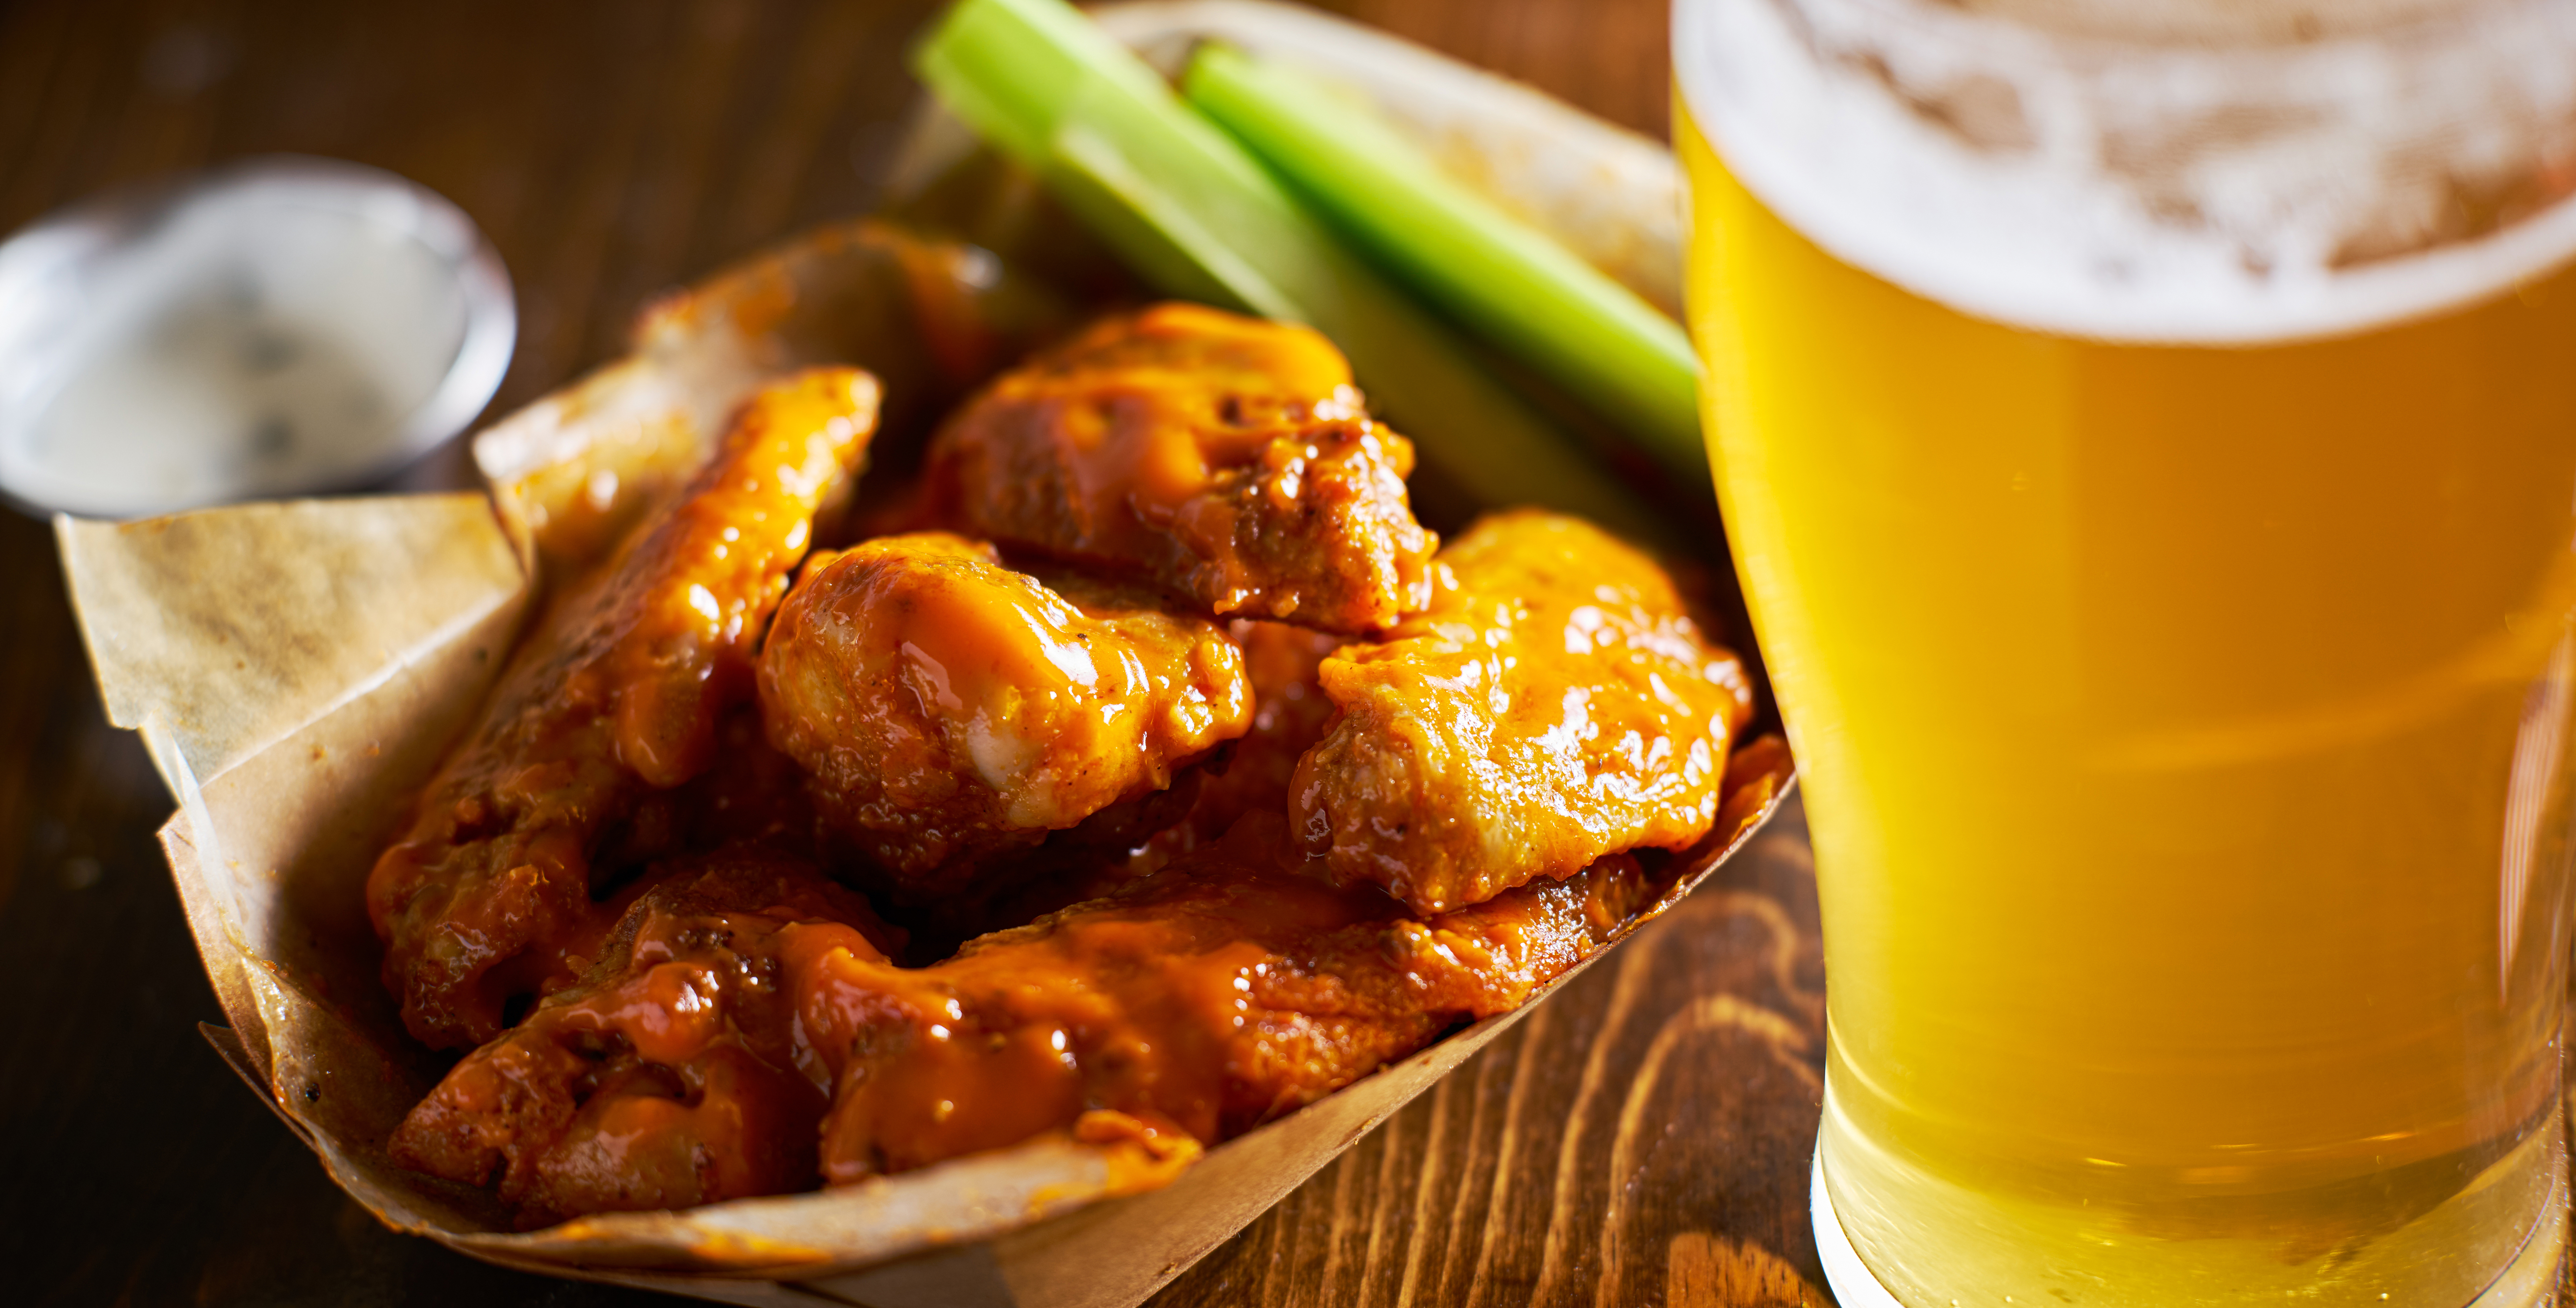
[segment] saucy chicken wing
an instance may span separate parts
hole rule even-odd
[[[826,1183],[843,1184],[1079,1126],[1103,1112],[1212,1143],[1312,1101],[1426,1044],[1455,1023],[1507,1010],[1595,950],[1653,900],[1655,885],[1634,858],[1611,858],[1572,878],[1523,888],[1471,909],[1422,920],[1370,888],[1335,889],[1282,864],[1280,823],[1246,822],[1232,835],[1118,893],[973,942],[952,959],[926,969],[902,970],[815,936],[789,946],[802,1025],[834,1087],[821,1150]]]
[[[1377,642],[1349,645],[1320,665],[1321,686],[1342,716],[1295,768],[1292,818],[1300,841],[1340,883],[1375,885],[1425,915],[1477,903],[1534,879],[1569,875],[1610,853],[1642,847],[1683,848],[1709,832],[1717,816],[1731,736],[1751,717],[1750,686],[1740,661],[1705,638],[1667,574],[1647,556],[1578,519],[1527,509],[1484,518],[1441,553],[1439,590],[1428,610],[1400,623]]]
[[[848,368],[801,372],[764,390],[742,406],[707,465],[597,573],[552,601],[504,672],[479,721],[427,788],[408,834],[380,857],[367,881],[368,912],[387,949],[385,976],[412,1034],[435,1049],[478,1045],[498,1033],[511,1002],[565,985],[581,973],[615,916],[592,902],[596,846],[647,792],[687,781],[710,763],[726,709],[750,695],[753,647],[809,542],[814,513],[854,473],[874,426],[879,390],[873,377]]]
[[[817,1132],[828,1102],[806,1071],[784,952],[787,942],[880,961],[887,933],[861,900],[800,862],[762,850],[721,852],[677,872],[643,895],[616,926],[605,957],[582,983],[548,998],[520,1025],[469,1055],[410,1113],[390,1141],[390,1156],[404,1166],[466,1184],[494,1186],[528,1227],[595,1212],[678,1207],[809,1188],[815,1181]]]
[[[1109,320],[995,381],[945,426],[934,441],[927,474],[936,511],[971,534],[1141,574],[1157,584],[1194,597],[1215,614],[1271,618],[1344,633],[1380,628],[1428,600],[1427,560],[1438,541],[1413,518],[1404,479],[1414,465],[1411,443],[1367,418],[1342,355],[1311,329],[1176,303]]]
[[[811,569],[782,606],[760,662],[760,691],[773,744],[804,767],[825,822],[857,842],[909,899],[932,900],[963,890],[986,856],[1027,847],[1113,807],[1166,789],[1180,768],[1249,728],[1253,710],[1242,654],[1211,621],[1167,612],[1152,594],[1068,576],[1049,584],[1003,566],[994,547],[945,532],[874,539]]]

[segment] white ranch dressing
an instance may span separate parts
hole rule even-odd
[[[300,161],[216,177],[137,219],[81,213],[0,248],[0,320],[0,484],[21,501],[90,515],[131,516],[241,499],[351,486],[402,463],[463,427],[499,383],[513,333],[506,280],[463,216],[431,194],[374,171]]]

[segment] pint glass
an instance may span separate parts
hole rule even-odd
[[[1875,1286],[1838,1284],[1846,1303],[2088,1305],[2532,1303],[2551,1292],[2567,1225],[2558,1038],[2566,991],[2576,466],[2576,2],[2380,0],[2298,5],[2150,0],[1678,0],[1676,132],[1690,182],[1689,312],[1705,365],[1709,445],[1734,551],[1803,775],[1821,885],[1829,1013],[1818,1245],[1853,1250]]]

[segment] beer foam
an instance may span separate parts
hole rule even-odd
[[[1954,0],[1953,8],[1996,16],[2055,33],[2149,43],[2230,44],[2312,40],[2320,36],[2368,34],[2402,23],[2430,19],[2460,8],[2459,0]]]
[[[1674,29],[1677,74],[1690,115],[1751,193],[1837,258],[1963,312],[2045,331],[2121,341],[2244,344],[2350,333],[2467,305],[2507,291],[2576,257],[2576,0],[2262,2],[2173,0],[1681,0]]]

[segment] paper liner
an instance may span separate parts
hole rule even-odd
[[[545,576],[595,558],[702,457],[725,413],[765,379],[809,362],[855,362],[887,382],[889,428],[920,427],[975,377],[1067,320],[1072,307],[1010,272],[1021,252],[990,235],[1044,224],[973,223],[1003,261],[953,258],[887,225],[861,221],[817,231],[655,305],[637,326],[633,353],[491,426],[474,445],[492,493],[253,504],[127,524],[56,520],[62,557],[112,722],[139,730],[181,806],[160,837],[229,1028],[207,1038],[318,1155],[336,1182],[385,1222],[499,1264],[749,1304],[1132,1305],[1241,1227],[1528,1011],[1489,1018],[1186,1165],[1131,1144],[1086,1144],[1058,1135],[832,1191],[725,1203],[680,1212],[601,1215],[521,1234],[492,1195],[393,1167],[384,1142],[445,1066],[406,1037],[377,975],[381,953],[362,911],[366,870],[491,685]],[[1190,0],[1114,7],[1103,16],[1122,38],[1168,60],[1205,32],[1301,63],[1376,100],[1450,164],[1667,304],[1678,299],[1673,183],[1669,156],[1541,97],[1367,30],[1285,6]],[[1739,790],[1667,905],[1767,820],[1791,779],[1784,768]],[[968,160],[972,146],[934,111],[919,120],[895,191],[918,194]],[[972,301],[975,333],[939,306]],[[900,434],[889,434],[878,455],[900,461]]]

